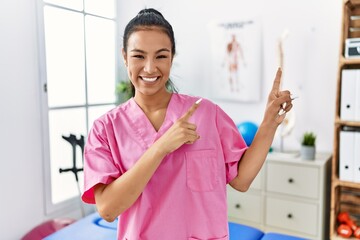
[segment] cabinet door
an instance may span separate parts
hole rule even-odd
[[[343,181],[354,181],[354,152],[355,136],[354,132],[346,131],[341,131],[340,134],[340,142],[339,147],[340,145],[339,160],[339,179]]]
[[[360,132],[356,132],[355,134],[355,138],[354,155],[354,181],[358,183],[360,183]]]
[[[356,113],[357,111],[358,105],[356,101],[357,97],[356,95],[357,89],[357,84],[359,72],[359,70],[355,70],[351,69],[353,70],[342,70],[341,87],[341,103],[340,116],[342,120],[351,121],[355,121],[357,117],[358,117]]]

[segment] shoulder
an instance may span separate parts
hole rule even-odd
[[[210,100],[202,97],[200,96],[195,96],[183,94],[176,93],[175,95],[173,96],[178,99],[176,99],[178,103],[178,104],[182,104],[185,106],[189,107],[193,105],[194,103],[200,99],[202,99],[200,105],[202,106],[206,106],[206,108],[215,108],[218,106]]]
[[[191,107],[197,100],[202,99],[202,100],[199,107],[196,111],[209,117],[214,116],[218,119],[229,118],[230,120],[230,116],[217,104],[206,98],[205,98],[198,96],[192,96],[184,94],[177,94],[177,97],[181,100],[179,100],[184,107],[184,111],[185,111]]]
[[[107,111],[94,120],[93,124],[94,126],[98,126],[100,125],[105,126],[112,125],[114,121],[121,119],[128,112],[131,107],[131,103],[132,99],[129,99],[129,100]]]
[[[195,118],[204,118],[204,120],[206,120],[215,119],[218,111],[218,105],[217,105],[210,100],[206,98],[204,98],[200,96],[192,96],[184,94],[177,94],[174,96],[176,103],[176,107],[174,107],[179,109],[179,116],[181,113],[181,115],[188,111],[193,104],[200,99],[202,99],[194,115]]]

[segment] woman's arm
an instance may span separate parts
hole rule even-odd
[[[114,181],[108,185],[104,184],[97,184],[94,188],[95,199],[97,208],[101,217],[110,222],[114,221],[116,217],[130,207],[140,195],[165,156],[166,152],[162,148],[161,143],[158,141],[153,144],[142,156],[132,168],[127,171]]]
[[[280,91],[281,69],[278,69],[273,86],[268,98],[267,106],[265,112],[264,118],[258,129],[258,130],[250,146],[243,155],[238,165],[238,175],[229,183],[232,187],[240,191],[247,191],[256,176],[260,170],[266,158],[278,126],[281,124],[285,117],[287,112],[291,110],[292,106],[292,100],[289,91]]]
[[[199,104],[194,104],[191,108],[168,129],[164,135],[160,138],[148,149],[145,152],[135,164],[135,165],[110,184],[97,184],[94,188],[95,199],[97,208],[100,215],[107,221],[112,222],[118,216],[130,207],[137,199],[141,194],[156,170],[166,155],[174,151],[184,144],[193,144],[199,137],[196,131],[196,125],[188,122],[189,119],[197,108]]]

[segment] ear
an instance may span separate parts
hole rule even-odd
[[[122,50],[122,54],[125,66],[127,67],[128,65],[127,60],[127,56],[125,51],[123,47]]]

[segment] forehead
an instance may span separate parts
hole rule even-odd
[[[171,49],[171,41],[169,37],[161,28],[157,27],[148,27],[144,28],[141,28],[135,31],[129,36],[128,43],[128,50],[134,49],[151,50],[155,50],[155,51],[161,48],[169,48],[170,51]]]

